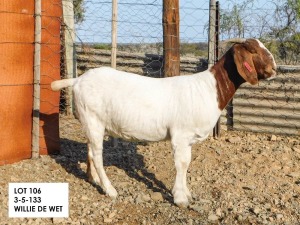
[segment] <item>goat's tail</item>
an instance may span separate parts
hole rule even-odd
[[[54,81],[51,84],[51,89],[54,91],[59,91],[60,89],[68,87],[73,86],[74,82],[75,82],[76,78],[69,78],[71,79],[66,79]]]

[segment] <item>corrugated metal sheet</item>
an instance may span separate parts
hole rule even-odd
[[[233,129],[247,131],[281,134],[300,135],[300,69],[296,66],[279,66],[279,76],[271,81],[261,81],[259,85],[253,86],[247,84],[243,84],[234,96],[233,105],[233,118],[226,119],[226,109],[222,113],[221,124],[226,125],[233,122]],[[162,58],[158,55],[148,55],[122,52],[118,52],[117,67],[121,70],[132,72],[149,76],[153,76],[162,77]],[[77,47],[77,62],[79,75],[89,69],[105,65],[110,65],[110,51],[100,50],[84,47]],[[207,66],[203,61],[181,57],[181,74],[194,73],[202,70]]]
[[[238,130],[258,132],[277,134],[300,135],[300,73],[295,72],[293,73],[282,73],[278,75],[278,77],[270,81],[261,81],[258,86],[252,86],[248,84],[243,84],[237,92],[233,100],[233,129]],[[223,125],[227,122],[224,116],[222,119]]]

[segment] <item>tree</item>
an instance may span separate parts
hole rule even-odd
[[[300,12],[300,0],[286,0],[282,3],[278,2],[279,4],[276,5],[275,16],[275,23],[273,27],[271,27],[271,31],[269,35],[273,37],[277,40],[277,44],[278,54],[279,58],[288,64],[292,63],[296,63],[299,59],[299,52],[300,38],[299,40],[300,32],[299,28]]]
[[[237,37],[241,37],[244,36],[243,27],[243,22],[242,22],[239,10],[236,5],[235,5],[232,10],[233,11],[226,12],[222,14],[221,15],[221,23],[220,27],[221,33],[226,33],[229,38],[232,35]]]
[[[221,8],[220,19],[220,32],[226,35],[226,38],[237,37],[244,37],[245,35],[245,27],[244,25],[246,17],[243,16],[243,12],[244,13],[246,8],[248,7],[249,9],[249,5],[253,3],[253,0],[246,0],[238,4],[235,3],[231,9],[227,10],[222,10]]]
[[[273,12],[270,10],[252,11],[253,7],[252,5],[255,0],[244,0],[239,3],[234,2],[232,7],[228,8],[227,10],[221,9],[220,18],[220,33],[225,36],[225,39],[233,37],[253,37],[260,38],[267,46],[271,50],[273,54],[287,64],[299,62],[300,58],[299,54],[300,38],[300,27],[299,23],[300,19],[300,0],[284,0],[272,1],[273,6],[267,3],[266,6],[274,9]]]
[[[84,0],[73,0],[74,7],[74,11],[75,23],[80,23],[84,21],[84,15],[85,11],[84,6]]]

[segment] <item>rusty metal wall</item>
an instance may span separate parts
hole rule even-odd
[[[31,119],[32,111],[32,89],[34,38],[34,0],[22,1],[12,1],[0,0],[0,19],[2,23],[0,27],[0,102],[0,123],[1,127],[0,132],[0,165],[26,158],[30,158],[31,154],[31,129],[32,123]]]
[[[61,67],[60,62],[61,48],[60,35],[62,16],[62,0],[47,0],[42,2],[42,29],[41,52],[41,82],[40,127],[40,154],[56,153],[59,149],[59,92],[53,92],[50,87],[51,81],[60,79],[60,73]]]
[[[31,157],[31,140],[32,118],[33,93],[34,25],[34,0],[0,0],[0,19],[3,23],[0,27],[0,124],[0,165],[14,162]],[[58,121],[58,113],[59,95],[50,91],[49,85],[51,81],[60,77],[60,36],[61,0],[42,1],[42,27],[41,60],[41,120],[40,153],[45,154],[59,150]]]

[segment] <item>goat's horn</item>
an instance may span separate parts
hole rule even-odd
[[[225,43],[242,43],[246,42],[246,39],[244,38],[232,38],[230,39],[224,40]]]

